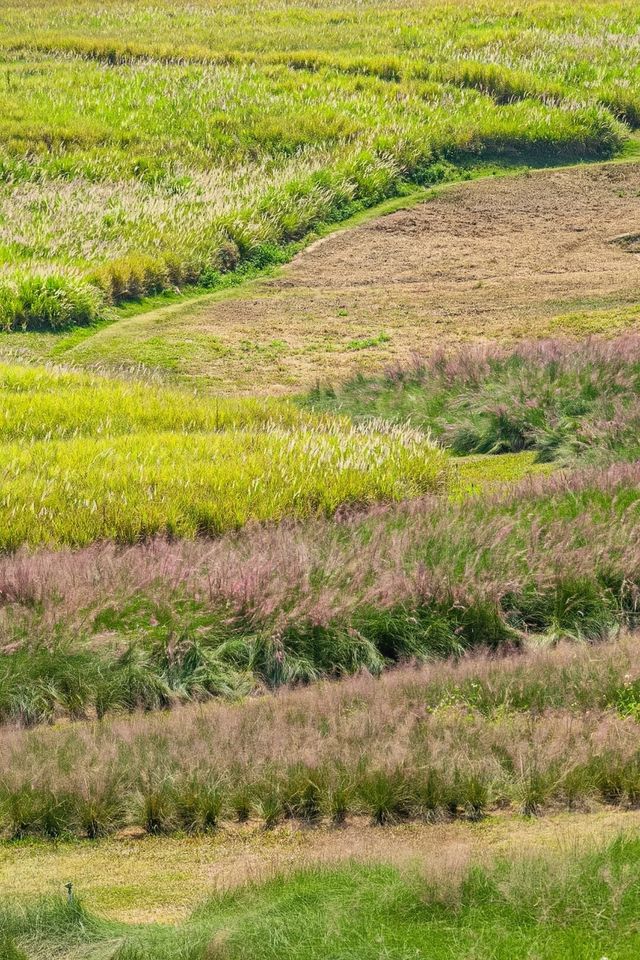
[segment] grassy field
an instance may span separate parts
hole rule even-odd
[[[640,758],[640,639],[639,306],[640,11],[622,0],[533,0],[517,8],[505,0],[220,2],[0,0],[0,960],[419,960],[630,960],[638,955]]]
[[[22,544],[81,545],[106,537],[127,543],[159,532],[177,537],[219,533],[246,523],[335,512],[340,506],[416,496],[445,488],[448,462],[426,435],[408,429],[360,428],[343,419],[313,418],[281,404],[256,401],[199,401],[185,393],[164,391],[135,384],[119,384],[66,373],[16,366],[0,368],[2,466],[0,470],[0,549],[14,549]]]
[[[343,824],[361,816],[379,827],[412,819],[437,825],[455,820],[479,821],[492,812],[510,810],[530,817],[559,810],[587,810],[601,807],[636,808],[640,794],[640,764],[637,741],[640,696],[637,669],[638,639],[626,636],[594,650],[569,645],[494,659],[484,655],[461,663],[397,669],[375,679],[369,675],[256,698],[240,705],[221,702],[174,711],[29,730],[5,729],[0,754],[0,821],[5,839],[85,837],[94,840],[132,827],[150,834],[216,835],[234,822],[273,829],[284,821]]]
[[[482,176],[465,183],[423,189],[358,214],[297,254],[292,263],[277,269],[244,267],[227,274],[216,292],[190,288],[120,305],[104,322],[66,332],[14,332],[0,339],[0,354],[8,361],[57,362],[133,376],[145,374],[217,396],[269,397],[306,391],[315,384],[339,386],[358,372],[371,377],[385,365],[409,363],[414,354],[494,340],[511,343],[526,338],[615,336],[638,328],[640,279],[632,242],[611,239],[626,235],[635,221],[640,182],[637,163],[628,160],[497,177],[484,167]]]
[[[337,524],[330,521],[253,530],[213,542],[173,543],[160,540],[121,551],[105,545],[74,553],[23,553],[3,561],[1,579],[4,602],[1,639],[4,652],[0,711],[3,719],[34,723],[66,714],[160,706],[217,693],[237,695],[263,683],[273,686],[366,669],[377,674],[387,662],[460,653],[479,645],[504,649],[533,635],[598,640],[620,625],[634,624],[637,610],[637,556],[638,466],[621,466],[525,481],[506,491],[452,500],[439,496],[397,509],[378,508]]]
[[[2,7],[0,46],[6,79],[2,93],[4,119],[0,133],[0,261],[4,275],[0,296],[0,321],[5,328],[58,328],[94,321],[101,313],[100,297],[111,303],[191,283],[215,285],[221,274],[240,265],[279,262],[282,248],[317,227],[402,191],[404,183],[431,183],[456,176],[477,162],[540,163],[603,158],[615,155],[640,117],[633,55],[638,20],[628,4],[610,2],[577,7],[534,3],[523,17],[506,4],[487,5],[471,0],[454,6],[405,4],[399,24],[398,11],[378,4],[293,7],[283,1],[261,9],[229,3],[216,6],[215,30],[208,5],[108,6],[105,11],[86,1],[70,9],[58,3]]]
[[[475,647],[509,648],[536,634],[548,642],[564,636],[595,641],[636,622],[638,603],[637,339],[631,336],[573,346],[557,341],[436,356],[375,381],[356,380],[338,393],[317,391],[305,402],[323,407],[317,413],[283,402],[197,400],[177,390],[14,366],[4,371],[4,432],[3,545],[20,549],[0,562],[2,673],[0,719],[30,725],[63,716],[84,717],[140,708],[151,709],[221,694],[237,698],[253,690],[367,670],[375,675],[391,663],[463,653]],[[285,521],[261,527],[246,520]],[[51,549],[65,544],[81,551]]]
[[[573,853],[564,851],[554,857],[522,856],[469,868],[456,878],[431,880],[410,869],[398,870],[389,866],[352,864],[329,868],[311,868],[206,899],[187,921],[175,927],[151,924],[145,926],[107,921],[87,912],[80,902],[68,904],[59,896],[21,908],[7,901],[0,910],[0,932],[5,933],[5,958],[13,960],[27,956],[65,958],[111,957],[115,960],[204,960],[211,957],[248,958],[315,958],[330,956],[368,960],[385,955],[404,959],[423,956],[426,943],[431,957],[484,958],[540,957],[546,960],[560,956],[586,960],[598,955],[628,960],[637,955],[638,841],[622,834],[613,841]]]
[[[212,891],[230,891],[297,870],[351,864],[386,864],[405,872],[409,870],[430,881],[447,881],[454,890],[471,866],[487,866],[504,857],[516,860],[577,854],[610,843],[619,833],[636,831],[640,815],[637,810],[609,806],[589,811],[548,811],[545,816],[524,818],[518,814],[502,813],[476,821],[459,818],[434,824],[417,820],[388,823],[384,829],[372,829],[366,817],[353,817],[338,829],[328,825],[309,826],[290,819],[265,832],[258,821],[241,824],[226,822],[216,833],[148,836],[133,830],[91,841],[59,838],[56,843],[32,838],[3,844],[0,850],[0,890],[4,900],[30,902],[63,892],[63,885],[70,880],[86,909],[112,921],[133,924],[150,922],[172,924],[184,922]]]

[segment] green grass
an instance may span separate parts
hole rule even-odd
[[[539,463],[562,462],[566,464],[637,459],[640,452],[638,445],[640,366],[640,341],[633,333],[613,339],[591,339],[578,344],[571,339],[522,343],[515,347],[492,345],[450,351],[397,366],[376,377],[359,376],[335,389],[318,387],[302,400],[303,408],[349,416],[357,423],[379,418],[395,424],[407,424],[433,434],[441,444],[460,456],[530,452]],[[465,463],[463,471],[473,470],[471,464]]]
[[[471,495],[486,494],[496,491],[508,484],[518,483],[528,477],[549,475],[552,465],[537,463],[535,451],[524,451],[519,453],[506,453],[499,456],[484,455],[459,457],[452,461],[452,476],[450,496],[454,499],[465,498]]]
[[[109,956],[116,960],[204,960],[211,957],[259,960],[313,960],[330,957],[340,960],[378,960],[381,956],[407,960],[426,955],[437,960],[455,956],[461,960],[509,960],[534,956],[543,960],[589,960],[606,955],[614,960],[632,960],[640,947],[636,921],[640,892],[635,865],[639,852],[637,840],[621,837],[600,850],[563,854],[555,864],[548,859],[522,859],[469,869],[459,883],[429,882],[387,866],[350,864],[339,868],[314,868],[209,899],[186,923],[176,928],[153,925],[137,927],[104,922],[86,913],[81,906],[53,899],[22,909],[9,903],[0,912],[0,930],[4,930],[28,959]]]
[[[3,456],[0,471],[0,550],[14,549],[21,545],[85,545],[105,537],[128,543],[159,533],[187,537],[225,532],[251,521],[272,521],[332,513],[345,504],[363,506],[378,501],[400,500],[439,490],[450,484],[452,493],[476,490],[487,484],[518,479],[535,469],[528,454],[495,463],[477,458],[452,471],[447,455],[437,449],[426,435],[385,425],[352,426],[348,419],[305,412],[284,401],[201,399],[187,392],[135,381],[115,381],[73,372],[33,366],[4,365],[0,367],[0,448]]]
[[[0,290],[0,321],[6,328],[61,327],[90,321],[97,309],[88,281],[109,301],[133,300],[193,284],[215,287],[229,270],[281,262],[283,249],[324,224],[337,222],[406,190],[408,184],[430,184],[465,175],[479,163],[540,165],[611,157],[620,151],[640,116],[640,104],[634,88],[638,72],[629,53],[638,24],[636,13],[621,2],[592,3],[587,7],[533,3],[520,15],[503,2],[488,8],[479,0],[464,0],[453,18],[446,4],[423,9],[407,1],[398,27],[398,12],[380,4],[294,7],[282,0],[261,11],[225,2],[217,6],[214,31],[207,6],[160,4],[155,8],[109,6],[108,16],[87,0],[71,7],[55,3],[13,9],[0,26],[0,55],[4,68],[0,137],[0,268],[6,277]],[[30,286],[41,272],[53,275],[52,288],[34,299]],[[610,43],[600,42],[604,18]]]
[[[274,401],[208,399],[157,385],[7,363],[0,370],[0,719],[6,725],[0,759],[0,831],[16,845],[82,835],[89,844],[133,826],[149,835],[206,836],[213,847],[232,819],[272,829],[285,819],[311,826],[360,816],[379,827],[410,819],[475,824],[498,807],[530,816],[553,809],[636,806],[640,797],[636,641],[594,648],[638,617],[638,468],[625,465],[547,478],[551,465],[638,459],[638,347],[628,341],[561,354],[496,356],[469,373],[442,365],[354,383],[310,398],[313,411]],[[0,336],[9,355],[46,342],[51,357],[63,358],[101,327],[138,312],[230,287],[274,270],[305,242],[372,208],[478,172],[633,156],[640,119],[637,57],[638,11],[621,0],[510,3],[314,2],[143,4],[7,0],[0,16]],[[549,860],[500,862],[435,881],[376,864],[310,869],[211,897],[179,926],[119,924],[88,913],[80,901],[4,899],[0,906],[1,960],[313,960],[431,959],[498,960],[632,960],[639,952],[638,842],[622,838],[606,848]],[[170,349],[159,314],[151,339],[128,348],[129,374],[139,376],[149,358],[168,377],[179,376],[184,358],[226,354],[217,330],[192,330]],[[638,310],[604,302],[557,320],[578,335],[627,326]],[[249,370],[259,356],[279,361],[285,342],[268,330],[237,344]],[[347,352],[378,351],[390,342],[383,318],[345,336]],[[494,656],[567,637],[591,644],[525,658]],[[491,649],[495,659],[464,661],[466,650]],[[457,666],[423,664],[453,654]],[[461,455],[457,463],[428,433]],[[312,688],[311,680],[353,678]],[[246,696],[289,685],[276,696]]]
[[[37,441],[109,437],[148,432],[195,433],[216,433],[238,429],[263,429],[269,425],[277,425],[284,429],[309,428],[323,419],[298,413],[294,407],[284,402],[266,400],[200,399],[192,393],[173,390],[148,382],[115,380],[49,367],[0,364],[0,393],[2,400],[0,415],[0,443],[18,442],[25,447]]]
[[[410,498],[439,489],[446,479],[446,458],[426,440],[414,440],[410,447],[399,434],[395,439],[381,433],[365,434],[330,428],[284,431],[274,427],[261,433],[237,430],[213,434],[142,433],[97,440],[86,438],[61,442],[48,440],[25,447],[21,444],[5,444],[2,450],[0,525],[3,531],[0,547],[7,551],[23,544],[84,545],[103,538],[131,542],[160,533],[175,536],[215,535],[253,521],[262,522],[334,513],[340,506]]]
[[[636,618],[636,466],[610,462],[634,459],[637,442],[638,340],[629,336],[612,341],[531,344],[439,357],[375,381],[356,380],[339,394],[315,394],[311,403],[361,419],[360,424],[275,401],[216,401],[139,383],[116,382],[36,367],[6,366],[0,370],[3,415],[0,419],[2,548],[84,546],[106,538],[138,547],[122,557],[105,546],[78,556],[67,554],[44,593],[31,584],[40,564],[52,565],[49,553],[5,561],[3,575],[10,612],[0,634],[5,653],[0,715],[30,725],[63,714],[78,717],[118,710],[150,709],[217,695],[240,697],[263,683],[276,686],[366,670],[377,675],[387,663],[461,653],[470,647],[519,644],[532,634],[597,640]],[[431,428],[458,453],[481,448],[487,453],[453,458],[405,421]],[[554,457],[572,468],[587,460],[599,469],[548,477]],[[97,571],[75,595],[78,562]],[[215,544],[174,541],[230,533]],[[382,510],[378,503],[414,499],[420,502]],[[295,527],[254,526],[280,520],[302,521]],[[235,530],[253,522],[254,527],[240,537]],[[170,539],[144,545],[156,533]]]

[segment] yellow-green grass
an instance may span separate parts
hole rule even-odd
[[[0,369],[0,530],[0,548],[9,549],[22,544],[83,544],[106,537],[128,542],[157,533],[185,536],[220,533],[252,521],[276,521],[288,516],[300,519],[315,514],[330,514],[343,504],[363,505],[379,500],[400,500],[441,489],[447,480],[448,459],[423,433],[376,424],[361,429],[340,418],[315,418],[279,402],[198,400],[188,394],[134,384],[116,383],[71,373],[7,366]]]
[[[454,887],[472,863],[488,863],[500,856],[522,857],[534,854],[558,855],[563,849],[583,850],[605,842],[621,831],[636,831],[640,826],[640,815],[637,811],[605,810],[589,813],[560,813],[538,819],[496,815],[478,823],[460,821],[435,825],[416,823],[390,825],[383,830],[372,830],[366,818],[338,829],[325,827],[310,830],[290,823],[268,832],[256,824],[226,828],[208,837],[151,837],[134,834],[97,841],[77,841],[4,843],[0,847],[0,898],[19,898],[24,902],[46,895],[63,893],[65,883],[73,881],[77,895],[90,910],[108,918],[129,923],[178,923],[213,892],[232,889],[248,882],[267,879],[275,873],[342,862],[389,863],[404,869],[418,868],[429,879],[448,879]]]
[[[301,413],[288,403],[270,400],[199,399],[195,394],[137,380],[114,380],[53,367],[0,364],[0,442],[30,443],[37,440],[59,440],[86,437],[95,438],[145,432],[206,433],[237,429],[260,429],[269,423],[285,429],[317,426],[322,420]]]
[[[254,521],[270,521],[333,512],[342,505],[406,499],[450,486],[452,495],[466,494],[500,482],[513,481],[540,469],[528,453],[502,458],[472,458],[452,463],[424,434],[376,423],[356,428],[344,417],[315,416],[284,401],[270,400],[199,398],[188,392],[135,381],[117,381],[59,369],[5,364],[0,366],[0,521],[2,549],[13,548],[21,544],[86,544],[105,537],[128,542],[157,533],[191,537],[202,533],[215,534]]]
[[[614,307],[589,309],[584,307],[565,313],[561,313],[548,320],[542,332],[547,335],[552,336],[565,335],[579,338],[602,335],[607,336],[612,336],[637,327],[640,316],[640,304],[628,305],[621,304]]]
[[[549,474],[553,468],[553,464],[536,462],[537,451],[524,451],[520,453],[503,454],[498,456],[486,455],[479,455],[457,458],[453,461],[453,476],[450,487],[452,498],[459,498],[490,491],[503,485],[519,481],[528,476]]]
[[[318,56],[318,63],[331,62],[334,52],[379,56],[394,50],[411,61],[421,61],[425,47],[436,46],[443,33],[451,34],[453,51],[459,56],[465,49],[480,52],[494,44],[515,41],[508,28],[515,23],[521,36],[508,59],[509,48],[496,50],[494,63],[529,59],[550,41],[549,32],[572,16],[583,31],[581,38],[563,34],[558,44],[559,48],[584,50],[584,74],[597,76],[597,67],[588,57],[597,51],[610,63],[624,64],[622,40],[637,22],[637,11],[618,1],[582,3],[578,12],[563,0],[542,3],[531,0],[516,12],[506,0],[456,0],[455,4],[442,2],[426,6],[419,0],[404,0],[405,19],[397,18],[397,5],[376,0],[317,3],[306,1],[275,0],[258,8],[249,0],[218,2],[213,13],[207,0],[181,6],[162,0],[151,8],[139,2],[124,7],[111,1],[102,6],[103,17],[95,18],[96,0],[78,0],[72,5],[64,0],[6,0],[3,45],[21,42],[24,46],[63,45],[89,55],[117,58],[119,51],[132,59],[136,54],[198,61],[234,51],[259,61],[272,51],[307,51],[308,65],[314,66],[311,46],[326,54]],[[538,64],[539,71],[559,69],[570,75],[569,64],[560,65],[553,59]],[[605,39],[600,36],[603,15],[613,34]]]
[[[215,434],[142,433],[96,440],[44,441],[27,447],[11,443],[2,448],[0,523],[3,533],[0,543],[5,549],[24,543],[67,543],[79,545],[107,537],[127,542],[162,532],[178,537],[220,533],[252,521],[275,521],[290,516],[300,519],[316,514],[330,514],[343,504],[363,505],[379,500],[401,500],[432,491],[442,485],[446,474],[446,458],[423,438],[406,441],[400,430],[394,437],[379,432],[335,429],[284,431],[275,427],[262,432],[234,430]]]

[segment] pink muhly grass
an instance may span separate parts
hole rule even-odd
[[[495,602],[530,585],[540,589],[565,575],[591,577],[606,568],[627,582],[630,595],[640,585],[640,530],[637,491],[640,487],[640,464],[620,463],[605,469],[590,468],[529,478],[507,489],[457,504],[433,497],[392,507],[379,507],[337,523],[323,520],[250,528],[218,540],[172,541],[157,539],[125,548],[104,542],[81,550],[20,552],[0,558],[0,644],[12,643],[27,623],[40,635],[58,623],[71,631],[89,629],[93,616],[106,607],[145,595],[152,602],[173,604],[178,596],[192,596],[199,604],[258,626],[269,623],[274,630],[306,622],[321,625],[350,618],[361,607],[389,608],[395,605],[445,601],[452,596],[458,604],[484,597]]]

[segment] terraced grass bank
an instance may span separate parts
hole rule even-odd
[[[0,53],[7,79],[1,95],[4,119],[0,133],[0,327],[56,329],[94,321],[107,304],[193,283],[216,286],[222,274],[241,265],[281,262],[284,249],[323,223],[333,222],[403,191],[408,183],[429,184],[466,175],[480,163],[533,164],[606,158],[618,153],[640,117],[635,60],[639,14],[625,2],[532,4],[517,13],[506,3],[486,5],[479,0],[423,6],[407,2],[399,8],[372,3],[320,7],[281,1],[264,8],[234,3],[99,5],[85,1],[70,8],[57,3],[5,5],[0,18]]]
[[[636,807],[640,799],[638,638],[625,637],[595,649],[564,644],[557,649],[489,659],[486,655],[453,663],[397,669],[376,680],[369,675],[261,697],[236,705],[221,703],[150,716],[122,717],[30,731],[5,730],[0,747],[0,825],[5,838],[81,836],[96,839],[134,826],[153,836],[170,833],[204,834],[252,821],[271,829],[283,821],[340,823],[362,816],[377,826],[412,819],[443,823],[458,818],[475,821],[500,809],[530,816],[560,810]]]
[[[61,960],[99,956],[122,960],[204,960],[210,958],[318,960],[327,956],[375,959],[383,953],[398,958],[421,956],[427,943],[430,957],[439,960],[454,956],[468,960],[510,960],[515,956],[536,956],[545,960],[559,960],[568,956],[580,960],[607,955],[618,960],[633,960],[640,945],[636,921],[640,895],[636,864],[640,852],[638,842],[622,835],[608,844],[576,852],[561,851],[554,864],[549,857],[521,857],[513,861],[500,860],[466,870],[459,879],[426,880],[410,871],[373,864],[310,869],[208,898],[185,923],[172,927],[159,924],[139,925],[109,922],[87,912],[80,903],[70,905],[55,897],[36,905],[4,904],[0,913],[0,935],[4,934],[6,960],[34,960],[45,955]]]
[[[638,607],[639,468],[634,464],[523,481],[506,491],[461,500],[436,497],[396,508],[377,508],[344,522],[327,521],[254,530],[212,542],[154,542],[124,551],[106,545],[74,553],[22,553],[1,563],[0,584],[3,607],[0,626],[3,649],[0,717],[32,724],[63,714],[80,716],[120,709],[153,708],[221,693],[237,697],[257,686],[309,681],[365,669],[377,675],[388,663],[461,653],[476,646],[501,648],[518,645],[532,635],[599,640],[621,625],[634,624]]]
[[[159,309],[144,310],[144,303],[121,306],[119,322],[64,334],[22,332],[0,339],[0,351],[115,371],[149,369],[215,394],[271,396],[306,391],[318,383],[340,385],[359,371],[371,378],[392,363],[407,364],[416,352],[429,356],[440,349],[491,340],[511,343],[522,338],[612,336],[636,329],[639,317],[640,263],[631,243],[619,238],[633,232],[640,189],[640,165],[632,160],[483,179],[424,195],[425,203],[391,201],[384,216],[367,217],[303,250],[279,274],[168,306],[166,294],[152,301]],[[241,278],[237,272],[226,276],[226,285]]]
[[[326,412],[309,412],[281,402],[200,400],[185,393],[35,368],[3,367],[0,490],[1,547],[18,549],[0,560],[0,721],[28,724],[163,707],[219,695],[237,698],[259,689],[366,671],[376,675],[392,663],[465,653],[475,647],[503,649],[526,644],[532,636],[601,640],[620,627],[636,626],[639,593],[638,340],[627,337],[578,345],[557,342],[442,356],[376,382],[356,381],[337,395],[316,393],[310,400]],[[520,451],[455,458],[428,437],[430,429],[457,451]]]

